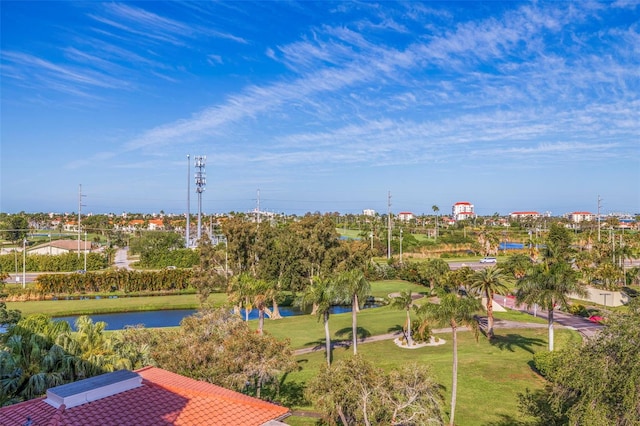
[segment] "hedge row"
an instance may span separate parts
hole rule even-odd
[[[191,277],[191,270],[180,269],[156,271],[140,271],[120,269],[103,272],[89,272],[82,274],[78,273],[70,274],[44,274],[37,277],[36,290],[42,294],[58,294],[123,292],[168,291],[184,290],[189,288],[189,281]]]
[[[16,269],[21,272],[23,268],[23,260],[26,264],[26,271],[31,272],[69,272],[77,270],[84,269],[84,255],[77,256],[77,253],[71,253],[56,255],[28,254],[24,259],[22,253],[17,253],[0,256],[0,271],[9,273],[13,273]],[[95,253],[88,253],[86,262],[87,270],[99,270],[107,267],[107,260],[105,254]]]

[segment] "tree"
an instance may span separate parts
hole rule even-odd
[[[338,418],[344,426],[385,424],[396,425],[442,425],[442,399],[439,392],[439,387],[428,368],[414,363],[405,365],[390,373],[376,367],[372,363],[360,356],[354,356],[348,359],[341,360],[330,366],[322,366],[319,373],[308,384],[306,395],[325,416],[325,420],[334,425]]]
[[[490,340],[494,337],[493,298],[495,294],[505,294],[509,291],[504,282],[504,276],[501,269],[496,266],[491,266],[475,272],[471,280],[471,289],[476,291],[483,295],[487,300],[486,304],[486,308],[488,320],[487,327],[487,335]]]
[[[11,215],[7,216],[1,226],[3,229],[1,232],[3,238],[16,244],[18,242],[23,240],[28,234],[29,230],[29,226],[27,218],[23,213],[19,215]]]
[[[578,281],[577,273],[566,261],[555,261],[538,264],[531,268],[527,274],[517,282],[516,301],[530,307],[535,304],[539,305],[547,311],[548,319],[548,346],[550,352],[554,350],[554,310],[558,305],[564,308],[568,308],[570,294],[586,295],[584,288]]]
[[[438,231],[438,216],[439,208],[437,205],[433,205],[432,208],[433,211],[435,215],[435,230],[434,241],[437,241]]]
[[[310,304],[313,308],[312,314],[318,315],[318,320],[322,317],[325,334],[325,348],[327,361],[327,365],[331,365],[331,341],[329,329],[329,320],[331,307],[338,302],[334,280],[328,278],[316,277],[306,289],[298,301],[302,309],[306,309]]]
[[[258,311],[258,333],[262,335],[263,333],[265,312],[267,305],[273,298],[274,289],[270,283],[264,280],[257,279],[253,279],[250,283],[249,291],[252,305],[255,306]]]
[[[477,299],[468,297],[461,297],[454,293],[445,293],[440,298],[439,304],[428,303],[420,307],[419,310],[428,321],[432,321],[438,325],[451,327],[453,335],[453,360],[451,398],[450,425],[454,426],[454,420],[457,396],[458,353],[457,348],[457,332],[459,327],[465,326],[470,328],[475,332],[477,340],[478,332],[478,323],[475,316],[481,309],[480,303]]]
[[[336,284],[339,294],[341,294],[345,302],[350,302],[352,306],[352,329],[353,349],[354,355],[357,354],[357,312],[370,294],[371,288],[362,271],[357,269],[353,269],[342,273],[338,276]]]
[[[193,268],[193,273],[190,279],[190,285],[197,289],[199,298],[201,305],[205,305],[211,293],[218,291],[224,291],[228,286],[228,277],[225,266],[225,254],[224,247],[219,247],[212,245],[209,239],[203,239],[203,242],[199,245],[200,260],[199,264]]]
[[[227,291],[229,301],[233,306],[236,313],[239,313],[241,308],[244,308],[245,312],[245,321],[248,321],[249,313],[253,308],[252,301],[253,290],[252,288],[254,279],[249,273],[241,273],[241,274],[233,277],[230,281]]]
[[[412,346],[413,342],[411,334],[411,320],[410,316],[411,306],[413,305],[412,290],[408,290],[400,293],[399,296],[393,297],[391,303],[391,307],[402,310],[406,310],[406,330],[407,330],[406,334],[407,342],[408,346]]]
[[[626,313],[614,313],[608,318],[607,326],[592,338],[585,341],[583,345],[571,347],[554,353],[553,360],[545,375],[552,383],[543,392],[520,394],[521,410],[530,415],[537,415],[543,412],[546,416],[544,424],[597,425],[611,425],[628,426],[640,424],[640,353],[637,349],[637,344],[640,339],[640,299],[635,298],[630,302]]]
[[[269,385],[279,386],[278,378],[298,368],[287,341],[279,341],[268,334],[260,335],[255,333],[243,320],[226,309],[204,310],[184,319],[178,329],[157,335],[153,334],[145,336],[152,347],[151,355],[158,366],[185,376],[241,391],[251,392],[260,396]]]
[[[532,262],[530,257],[524,254],[515,254],[517,255],[512,255],[507,258],[504,264],[501,264],[502,270],[511,274],[517,279],[522,278],[526,273],[528,269],[532,266]]]
[[[421,263],[418,267],[418,273],[419,279],[422,284],[428,284],[431,290],[433,290],[437,287],[441,287],[445,282],[447,275],[450,271],[448,263],[442,259],[430,259],[426,262]]]

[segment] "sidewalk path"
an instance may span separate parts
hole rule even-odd
[[[494,324],[494,328],[513,329],[536,328],[546,328],[547,324],[533,323],[526,323],[514,321],[502,320],[495,320]],[[358,339],[358,343],[368,343],[387,340],[392,340],[402,335],[402,332],[396,332],[362,338]],[[323,351],[325,347],[324,343],[311,347],[299,349],[294,351],[294,355],[299,355],[306,354],[318,351]],[[337,340],[332,342],[332,347],[335,348],[340,347],[349,348],[351,345],[351,340]],[[435,334],[450,333],[452,328],[441,328],[439,329],[433,329],[431,333]],[[465,327],[460,327],[458,331],[469,331],[469,329]]]

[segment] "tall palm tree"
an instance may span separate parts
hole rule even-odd
[[[411,322],[410,313],[413,302],[412,293],[411,289],[400,293],[400,295],[393,298],[391,302],[391,307],[398,309],[403,309],[406,311],[407,321],[406,319],[407,329],[407,342],[408,346],[412,346],[413,342],[411,334]]]
[[[371,292],[371,288],[362,271],[358,269],[354,269],[343,272],[338,276],[337,281],[338,292],[342,295],[343,300],[352,304],[352,334],[354,355],[357,354],[357,313],[364,302]]]
[[[509,291],[504,282],[505,277],[501,269],[495,265],[475,272],[471,278],[470,288],[480,293],[487,299],[486,308],[488,320],[487,325],[487,337],[491,340],[494,336],[493,298],[495,294],[505,294]]]
[[[535,265],[527,274],[518,281],[516,297],[517,302],[524,304],[528,307],[537,304],[548,311],[548,351],[554,351],[554,330],[553,326],[554,316],[554,310],[557,305],[567,308],[570,294],[586,295],[586,291],[577,278],[577,273],[567,261],[553,261]]]
[[[433,205],[432,208],[433,211],[435,215],[435,236],[434,241],[437,242],[438,230],[438,216],[439,208],[437,205]]]
[[[457,334],[458,328],[464,326],[468,327],[474,331],[477,339],[478,335],[478,324],[475,316],[481,309],[480,303],[477,299],[468,297],[461,297],[454,293],[445,293],[440,298],[439,304],[434,304],[428,303],[419,308],[419,312],[429,321],[432,321],[440,326],[448,326],[452,328],[453,352],[452,389],[450,419],[450,426],[454,425],[455,410],[457,397],[457,379],[458,365]]]
[[[338,302],[335,285],[334,281],[330,278],[324,277],[316,277],[306,289],[298,301],[303,310],[311,305],[313,308],[312,314],[316,313],[318,320],[322,317],[325,334],[325,346],[328,367],[331,363],[331,341],[329,329],[329,320],[331,307]]]

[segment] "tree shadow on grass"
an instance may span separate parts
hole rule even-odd
[[[393,325],[395,326],[389,327],[387,331],[390,333],[404,333],[404,327],[400,325]]]
[[[542,339],[525,337],[517,334],[509,334],[505,335],[495,335],[493,339],[490,340],[490,344],[501,350],[507,350],[514,353],[516,347],[526,351],[532,354],[534,353],[533,347],[546,346],[546,341]]]
[[[486,423],[482,426],[529,426],[532,424],[524,421],[518,420],[513,417],[509,415],[503,414],[497,414],[500,418],[499,420]]]
[[[335,335],[341,338],[348,338],[350,342],[353,338],[352,327],[345,327],[335,332]],[[370,331],[362,327],[357,327],[356,332],[358,339],[363,339],[371,336]],[[344,342],[336,342],[337,346],[338,345]]]

